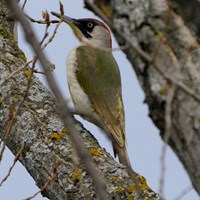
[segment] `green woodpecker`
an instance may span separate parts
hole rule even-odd
[[[128,156],[126,147],[125,126],[124,108],[122,100],[121,83],[120,75],[118,66],[113,56],[111,51],[107,50],[112,48],[111,34],[106,25],[98,20],[89,18],[79,19],[70,18],[66,16],[62,16],[62,20],[70,26],[77,37],[80,41],[80,45],[71,51],[67,60],[67,78],[70,92],[75,108],[83,113],[87,114],[99,122],[104,128],[112,141],[115,157],[117,153],[120,162],[126,166],[129,172],[133,171]],[[60,14],[53,12],[52,13],[55,17],[61,18]],[[88,116],[86,120],[93,122]]]

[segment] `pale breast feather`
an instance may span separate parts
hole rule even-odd
[[[83,90],[77,80],[76,75],[76,71],[78,67],[76,53],[77,47],[70,52],[68,56],[66,66],[67,64],[67,79],[69,88],[71,95],[75,108],[85,113],[93,113],[94,111],[92,108],[91,103],[88,97]]]

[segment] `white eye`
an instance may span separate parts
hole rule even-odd
[[[92,28],[93,27],[93,23],[92,22],[88,22],[87,25],[88,28]]]

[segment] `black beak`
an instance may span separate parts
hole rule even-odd
[[[72,23],[77,26],[78,23],[76,19],[68,17],[68,16],[63,15],[63,17],[61,14],[54,12],[52,12],[50,13],[60,19],[62,18],[64,22],[68,23],[70,25]]]

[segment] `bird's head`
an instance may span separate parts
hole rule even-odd
[[[111,48],[112,46],[111,34],[107,26],[102,22],[96,19],[89,18],[77,19],[71,18],[66,16],[62,16],[63,17],[62,20],[68,24],[70,26],[77,37],[82,43],[88,44],[96,47]],[[60,14],[53,12],[51,12],[53,15],[59,18],[61,18],[61,16]]]

